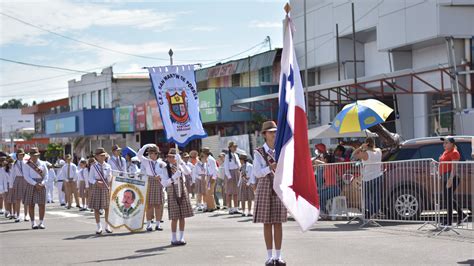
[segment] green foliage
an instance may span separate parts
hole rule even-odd
[[[61,157],[63,152],[63,148],[61,145],[53,143],[49,143],[51,144],[48,144],[47,149],[45,155],[46,159],[51,160],[49,161],[54,161]]]
[[[27,103],[22,104],[22,99],[13,99],[15,98],[11,99],[1,105],[0,104],[0,109],[17,109],[25,107],[29,106],[28,105]]]

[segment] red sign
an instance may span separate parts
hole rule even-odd
[[[146,130],[146,104],[144,103],[140,104],[135,105],[135,112],[136,116],[135,123],[135,129],[138,131],[142,131]]]
[[[38,139],[34,139],[22,141],[15,141],[14,143],[16,147],[16,149],[23,148],[27,153],[32,147],[36,147],[40,150],[38,151],[45,151],[47,150],[47,146],[49,143],[49,139],[47,138],[36,138]]]

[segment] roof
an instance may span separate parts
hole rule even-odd
[[[447,137],[445,136],[440,136],[436,137],[428,137],[412,139],[406,141],[402,143],[402,146],[411,145],[418,145],[424,143],[438,143],[440,142],[440,138]],[[453,136],[453,137],[456,141],[469,142],[474,138],[474,136]]]
[[[234,60],[214,66],[197,70],[196,71],[196,81],[198,82],[213,78],[232,75],[233,74],[237,74],[244,73],[249,71],[249,57]],[[277,56],[281,51],[281,47],[276,49],[272,50],[255,55],[250,57],[250,71],[256,71],[263,68],[273,66],[274,63]]]
[[[31,106],[23,108],[22,109],[21,113],[24,114],[33,114],[38,113],[49,112],[53,107],[62,106],[68,106],[69,104],[69,99],[67,98],[63,98],[57,100],[46,102],[41,103]]]

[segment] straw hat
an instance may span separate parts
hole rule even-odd
[[[40,154],[40,153],[37,147],[32,147],[30,150],[29,155],[32,156],[39,156]]]
[[[174,148],[170,148],[168,152],[168,156],[172,156],[177,154],[176,149]]]
[[[155,145],[148,147],[147,152],[149,153],[151,152],[156,153],[160,153],[159,147]]]
[[[239,146],[233,141],[230,141],[228,144],[228,148],[235,147]]]
[[[95,153],[95,156],[101,155],[105,155],[107,154],[104,148],[102,147],[100,147],[96,149],[94,155]]]
[[[112,151],[121,151],[122,150],[119,146],[119,145],[116,144],[112,146]]]
[[[25,152],[23,148],[19,148],[19,150],[18,148],[16,152],[17,156],[19,154],[25,154]]]

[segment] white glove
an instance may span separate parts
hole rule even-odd
[[[178,154],[175,155],[175,159],[177,162],[181,162],[181,156]]]
[[[180,172],[179,170],[175,172],[175,175],[174,173],[172,177],[173,181],[175,181],[176,182],[181,175],[181,170]]]

